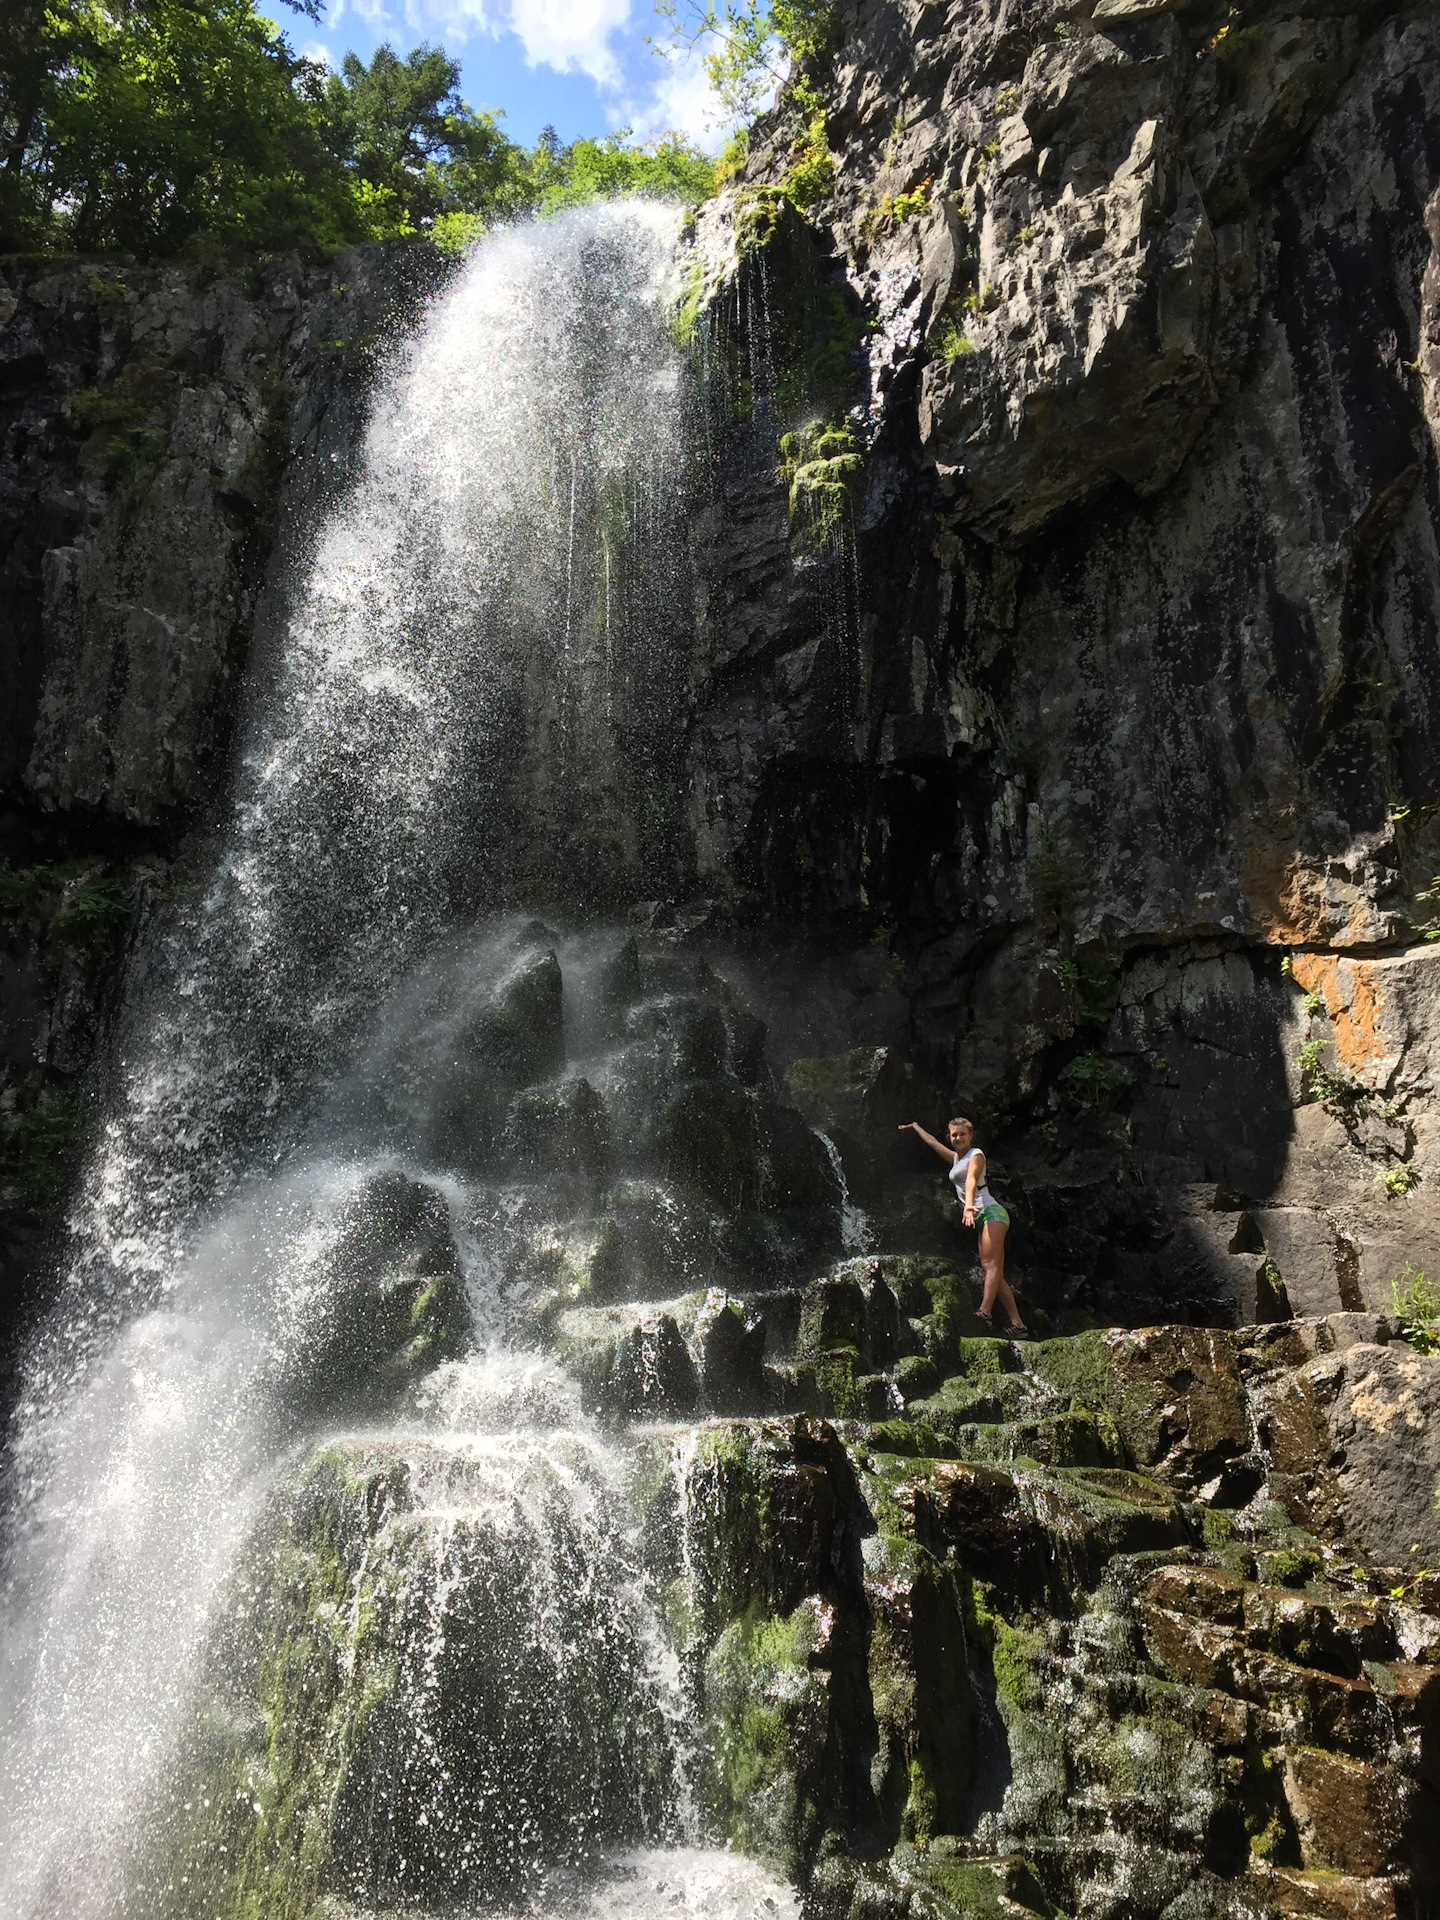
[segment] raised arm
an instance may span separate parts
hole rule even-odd
[[[901,1124],[898,1130],[914,1132],[920,1139],[937,1153],[949,1165],[953,1165],[956,1155],[953,1148],[943,1143],[915,1122]]]

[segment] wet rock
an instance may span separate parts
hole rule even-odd
[[[1394,1865],[1399,1837],[1400,1811],[1392,1780],[1379,1775],[1366,1764],[1312,1748],[1293,1748],[1286,1757],[1285,1791],[1299,1835],[1304,1866],[1365,1877],[1378,1875]]]
[[[692,1416],[701,1405],[701,1389],[690,1350],[673,1314],[654,1310],[614,1308],[562,1314],[557,1326],[557,1349],[580,1384],[586,1409],[614,1421]]]
[[[583,1077],[558,1088],[529,1088],[514,1100],[506,1117],[500,1147],[500,1157],[507,1170],[529,1178],[567,1172],[598,1179],[609,1172],[613,1159],[608,1117],[603,1099]]]
[[[351,1415],[389,1405],[442,1362],[459,1357],[469,1348],[472,1324],[448,1206],[440,1191],[397,1172],[371,1176],[340,1206],[314,1268],[305,1272],[284,1307],[294,1337],[283,1344],[287,1357],[277,1388],[289,1410],[331,1416]]]
[[[913,1541],[879,1534],[865,1542],[865,1590],[871,1618],[868,1678],[880,1743],[870,1767],[872,1786],[892,1844],[900,1837],[926,1846],[934,1835],[959,1830],[970,1790],[974,1703],[968,1676],[964,1626],[957,1587],[945,1566]]]
[[[449,1033],[449,1059],[437,1085],[432,1068],[425,1109],[431,1151],[479,1171],[488,1169],[499,1144],[512,1094],[559,1071],[564,1062],[563,980],[555,952],[534,949],[522,939],[512,963],[488,991],[478,995]],[[538,1124],[529,1124],[524,1104],[516,1114],[516,1148],[539,1148]]]
[[[821,1829],[827,1786],[823,1765],[831,1733],[830,1699],[825,1674],[812,1670],[832,1624],[822,1603],[806,1599],[788,1617],[748,1618],[733,1622],[722,1633],[705,1665],[707,1775],[704,1785],[710,1817],[730,1844],[791,1871],[814,1845]]]
[[[520,1892],[548,1868],[581,1863],[602,1833],[620,1845],[641,1837],[633,1809],[644,1799],[660,1824],[672,1784],[660,1700],[646,1681],[625,1525],[597,1449],[564,1435],[512,1437],[492,1450],[418,1439],[334,1445],[309,1460],[279,1492],[248,1557],[245,1597],[215,1679],[228,1717],[214,1753],[215,1792],[195,1802],[185,1870],[213,1901],[272,1912],[312,1910],[324,1897],[382,1907],[487,1902]]]
[[[705,1402],[716,1413],[762,1412],[768,1410],[770,1391],[764,1363],[767,1330],[763,1319],[748,1321],[740,1304],[710,1295],[699,1311],[695,1335],[700,1351],[700,1383]]]
[[[858,1585],[858,1533],[868,1524],[851,1463],[832,1427],[805,1415],[785,1422],[744,1422],[701,1429],[687,1472],[687,1500],[697,1519],[691,1546],[697,1573],[697,1603],[710,1634],[748,1611],[788,1616],[805,1594],[852,1590]]]

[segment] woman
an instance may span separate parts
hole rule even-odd
[[[949,1148],[915,1122],[903,1123],[899,1130],[913,1132],[950,1164],[949,1178],[964,1209],[964,1226],[980,1225],[979,1253],[984,1279],[983,1298],[975,1316],[990,1326],[998,1303],[1005,1317],[997,1329],[1001,1337],[1024,1339],[1030,1337],[1020,1318],[1014,1294],[1004,1278],[1004,1244],[1010,1216],[985,1185],[985,1155],[974,1143],[974,1127],[970,1120],[959,1116],[948,1123]]]

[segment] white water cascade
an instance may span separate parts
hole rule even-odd
[[[0,1658],[0,1909],[10,1920],[290,1912],[271,1877],[287,1827],[315,1815],[306,1768],[340,1752],[342,1785],[315,1783],[350,1864],[330,1893],[389,1904],[524,1899],[597,1914],[789,1912],[789,1896],[748,1865],[684,1849],[680,1677],[656,1630],[619,1460],[559,1371],[509,1338],[534,1284],[586,1236],[545,1216],[535,1179],[582,1180],[544,1155],[583,1136],[585,1080],[525,1103],[513,1090],[559,1069],[560,974],[521,921],[483,918],[520,836],[543,860],[591,864],[624,837],[575,830],[613,805],[627,775],[607,715],[644,728],[645,670],[634,649],[685,615],[669,526],[685,473],[680,371],[669,328],[670,211],[626,204],[493,237],[433,310],[378,392],[355,483],[314,532],[256,671],[230,821],[212,871],[157,913],[129,989],[110,1098],[72,1219],[73,1256],[59,1302],[28,1363],[12,1440]],[[623,1071],[604,1031],[603,945],[565,958],[564,1031],[583,1051],[592,1014],[591,1079],[623,1114]],[[311,1635],[280,1636],[306,1716],[298,1733],[263,1628],[300,1593]],[[692,1244],[637,1182],[625,1204],[652,1211],[679,1272]]]

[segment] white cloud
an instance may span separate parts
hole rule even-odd
[[[603,86],[613,88],[621,83],[621,68],[610,39],[630,22],[630,0],[509,0],[509,25],[524,45],[527,61],[532,65],[547,65],[561,72],[581,71]]]
[[[667,56],[663,62],[654,61],[660,72],[642,103],[628,105],[621,117],[632,124],[637,137],[644,138],[675,130],[704,149],[716,152],[732,124],[707,79],[703,55],[693,50],[681,55]]]
[[[329,49],[322,43],[315,39],[302,43],[297,50],[300,57],[332,69],[334,68],[334,59]]]
[[[395,0],[337,0],[330,14],[331,27],[348,11],[363,19],[378,36],[393,28],[401,9],[410,30],[460,43],[475,35],[497,36],[509,30],[520,40],[528,64],[565,72],[582,72],[610,91],[621,87],[623,69],[611,40],[630,23],[631,0],[402,0],[398,8]]]

